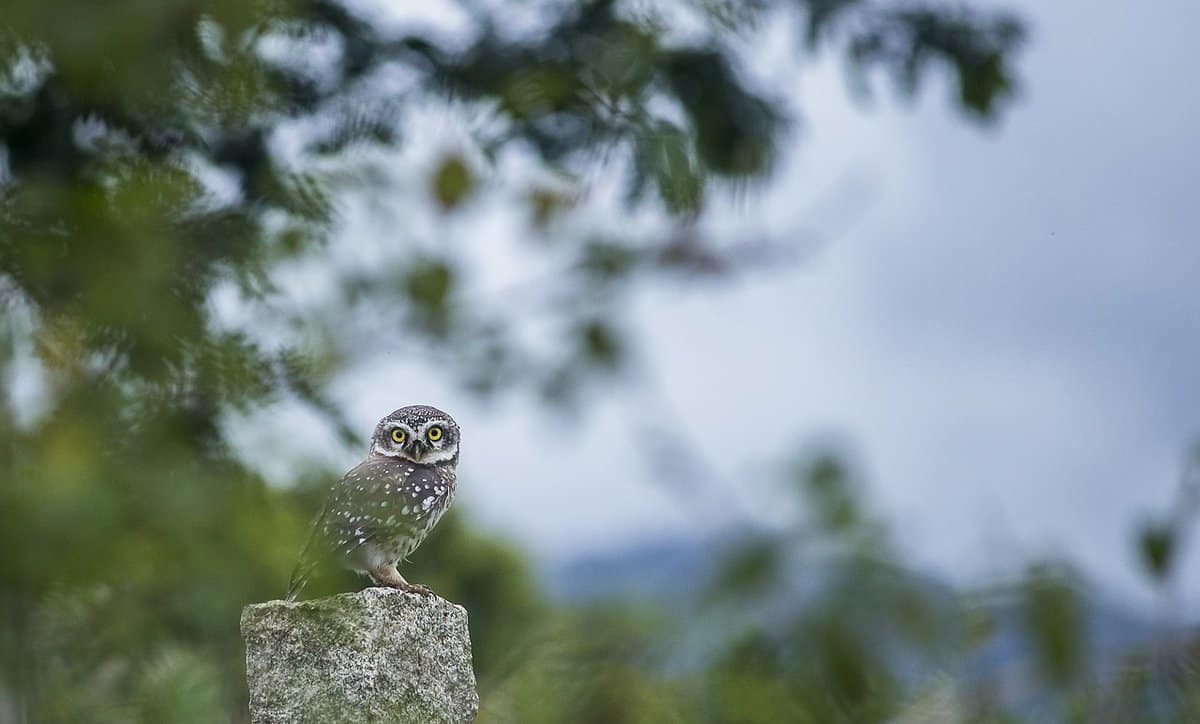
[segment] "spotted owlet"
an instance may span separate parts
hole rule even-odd
[[[377,584],[419,593],[430,593],[424,585],[408,583],[395,567],[421,543],[449,507],[455,493],[460,434],[458,426],[449,415],[431,406],[411,405],[395,411],[377,423],[367,457],[334,485],[289,583],[288,600],[294,600],[307,582],[308,574],[322,557],[333,556],[342,566],[367,574]]]

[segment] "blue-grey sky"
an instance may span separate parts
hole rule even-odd
[[[772,468],[800,445],[833,438],[850,450],[866,474],[874,508],[893,523],[901,543],[922,564],[961,581],[1011,573],[1032,557],[1066,555],[1107,588],[1134,601],[1149,595],[1132,559],[1132,534],[1140,519],[1169,505],[1187,447],[1200,438],[1200,245],[1193,216],[1200,210],[1200,85],[1190,78],[1200,6],[1181,0],[1152,4],[1065,0],[1053,3],[1012,2],[1032,24],[1032,41],[1020,57],[1021,99],[996,126],[982,128],[952,111],[943,82],[932,82],[915,105],[899,103],[883,85],[868,107],[851,99],[838,64],[790,61],[791,30],[773,26],[755,41],[754,76],[792,98],[802,120],[773,181],[720,203],[708,226],[731,236],[764,233],[783,241],[816,231],[827,243],[809,261],[712,290],[660,287],[639,294],[629,309],[640,357],[688,433],[730,485],[684,505],[659,484],[633,445],[646,388],[637,384],[589,399],[583,419],[570,425],[516,398],[484,406],[393,348],[359,360],[334,388],[366,435],[377,418],[404,402],[432,402],[452,411],[465,429],[460,501],[482,524],[514,537],[547,561],[658,537],[703,534],[744,515],[770,522],[778,500]],[[356,263],[370,264],[381,233],[401,227],[418,240],[474,236],[498,286],[531,271],[513,250],[523,230],[502,196],[478,202],[464,218],[439,219],[375,202],[351,207],[344,216]],[[462,148],[476,121],[436,108],[413,123],[437,127],[442,147]],[[469,30],[471,20],[449,3],[425,3],[422,20],[451,35]],[[706,450],[718,427],[734,421],[752,431],[729,450]],[[411,147],[399,151],[395,167],[418,167],[433,156]],[[1200,608],[1200,578],[1183,576],[1191,615]],[[537,172],[515,157],[498,163],[497,176]],[[603,225],[604,182],[596,182],[596,218],[576,222]],[[403,399],[382,399],[380,389],[396,389]]]

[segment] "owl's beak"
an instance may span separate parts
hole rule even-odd
[[[406,451],[409,457],[415,461],[419,462],[424,455],[428,451],[424,442],[420,440],[414,440],[406,447]]]

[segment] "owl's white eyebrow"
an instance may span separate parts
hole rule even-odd
[[[448,426],[444,420],[431,420],[422,425],[420,428],[422,432],[426,431],[429,427],[434,426],[440,426],[444,428]]]

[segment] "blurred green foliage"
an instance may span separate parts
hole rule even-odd
[[[817,0],[694,3],[706,32],[680,37],[648,6],[602,1],[545,4],[543,30],[516,34],[482,9],[469,43],[387,32],[335,0],[9,1],[0,25],[0,722],[205,722],[246,719],[242,651],[236,625],[244,603],[277,597],[333,471],[315,471],[285,490],[270,486],[232,449],[226,416],[291,399],[323,415],[349,444],[361,444],[325,391],[330,380],[353,360],[353,346],[337,336],[363,304],[400,311],[393,322],[413,347],[438,353],[465,388],[484,395],[500,385],[564,402],[587,380],[620,369],[631,356],[618,309],[632,282],[670,274],[717,279],[763,256],[687,230],[716,189],[768,176],[790,122],[788,105],[747,78],[738,39],[781,16],[803,25],[809,52],[841,53],[864,90],[879,69],[912,94],[931,70],[944,72],[956,90],[954,104],[970,117],[993,119],[1011,98],[1022,23],[1007,13],[936,4]],[[991,705],[967,663],[988,632],[984,613],[890,558],[885,527],[870,516],[853,476],[837,458],[823,457],[798,464],[789,479],[810,513],[790,530],[733,545],[704,594],[668,610],[627,601],[571,607],[548,600],[524,556],[502,542],[472,533],[459,512],[444,521],[415,559],[412,574],[470,611],[485,722],[884,721],[901,715],[949,673],[961,714],[996,720],[1026,714]],[[481,150],[526,149],[548,171],[569,178],[618,156],[625,161],[628,205],[680,220],[681,233],[659,240],[587,238],[558,244],[568,271],[545,285],[554,299],[557,356],[537,356],[507,330],[515,309],[472,303],[464,290],[468,261],[438,247],[370,276],[343,275],[323,257],[345,189],[322,163],[403,143],[402,110],[432,96],[491,109],[502,121]],[[1127,711],[1122,721],[1195,711],[1195,680],[1185,665],[1153,669],[1134,660],[1121,688],[1095,703],[1075,588],[1040,569],[1012,591],[1025,602],[1025,620],[1053,712]],[[342,292],[343,305],[321,310],[288,306],[276,283],[281,267],[311,260]],[[429,176],[429,201],[448,213],[463,208],[481,186],[471,160],[447,154]],[[525,190],[532,232],[584,201],[572,191],[535,184]],[[1169,578],[1176,522],[1143,535],[1142,552],[1157,579]],[[235,289],[249,320],[242,327],[221,322],[214,299],[222,289]],[[399,67],[417,79],[421,95],[395,94],[380,80]],[[313,594],[361,585],[348,576],[318,584]],[[31,384],[40,390],[35,413],[18,400]],[[820,574],[802,586],[793,579],[797,566]]]

